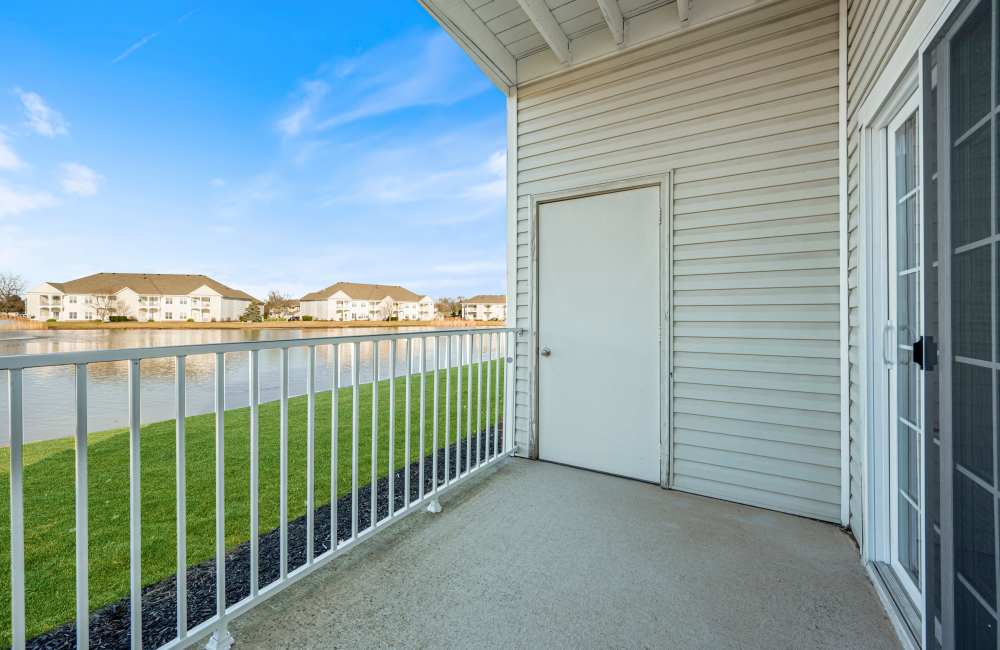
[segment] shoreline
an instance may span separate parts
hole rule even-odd
[[[470,321],[459,319],[440,319],[429,321],[280,321],[246,322],[233,321],[225,322],[189,322],[185,321],[173,322],[156,321],[150,322],[74,322],[62,321],[53,323],[43,322],[45,330],[191,330],[295,329],[314,329],[427,327],[440,329],[476,327],[502,327],[504,323],[497,321]],[[39,331],[34,328],[26,328],[25,331]],[[12,328],[6,331],[20,331]]]

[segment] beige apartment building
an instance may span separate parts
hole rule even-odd
[[[26,310],[29,317],[38,320],[77,321],[106,320],[117,315],[141,321],[188,321],[204,322],[237,320],[252,302],[260,302],[245,292],[229,287],[205,275],[188,274],[98,273],[65,282],[47,282],[37,286],[26,294]]]
[[[467,320],[490,321],[505,321],[507,313],[506,306],[506,296],[502,295],[492,295],[480,294],[467,299],[461,302],[462,318]]]
[[[338,282],[321,290],[309,293],[300,299],[300,315],[318,320],[345,321],[382,320],[433,320],[435,313],[434,302],[431,297],[418,294],[400,286],[343,282]]]

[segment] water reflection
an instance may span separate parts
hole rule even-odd
[[[0,355],[31,354],[137,347],[148,347],[242,341],[374,334],[401,331],[422,332],[427,328],[344,328],[340,329],[212,330],[91,330],[69,331],[0,331]],[[75,370],[72,365],[24,370],[24,421],[26,442],[70,436],[75,428]],[[88,429],[97,431],[126,426],[128,413],[127,362],[95,363],[88,366]],[[175,411],[175,362],[173,358],[143,360],[140,365],[141,380],[140,417],[144,424],[173,418]],[[215,354],[187,356],[185,373],[187,414],[194,415],[211,412],[214,407]],[[247,406],[249,402],[248,352],[225,354],[225,408]],[[260,401],[277,400],[280,394],[280,350],[260,351]],[[289,351],[289,394],[300,395],[306,391],[307,348],[301,347]],[[333,377],[333,345],[316,347],[316,390],[329,390]],[[9,436],[6,372],[0,372],[0,444],[7,445]],[[359,373],[362,383],[372,379],[373,344],[367,343],[359,345]],[[350,344],[340,344],[340,386],[351,385],[353,359]],[[433,338],[426,340],[426,370],[437,369],[436,357],[445,357],[443,344],[439,350]],[[379,353],[379,377],[388,378],[391,366],[389,342],[381,342]],[[397,343],[396,374],[403,375],[407,365],[408,345]],[[412,352],[412,369],[418,372],[423,358],[418,342]],[[452,338],[452,364],[459,362],[458,336]],[[464,355],[469,353],[467,338]]]

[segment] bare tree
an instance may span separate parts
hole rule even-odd
[[[289,310],[294,306],[295,302],[288,296],[276,290],[270,291],[264,304],[263,315],[264,319],[270,317],[272,314],[277,316],[286,315]]]
[[[0,273],[0,313],[20,313],[24,311],[24,304],[23,295],[25,291],[25,285],[21,276],[13,273]]]
[[[464,299],[463,295],[452,298],[444,297],[438,299],[435,304],[436,311],[444,317],[461,317],[461,304]]]
[[[123,315],[127,315],[120,313],[122,309],[115,295],[94,295],[93,300],[91,304],[98,319],[103,320],[109,320],[112,316]]]

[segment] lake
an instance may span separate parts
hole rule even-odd
[[[428,327],[379,328],[203,330],[44,330],[0,331],[0,356],[11,355],[266,340],[276,340],[427,331]],[[72,436],[75,428],[75,369],[71,366],[28,369],[23,372],[25,442]],[[91,432],[127,426],[128,416],[127,361],[91,364],[88,370],[88,427]],[[143,423],[173,419],[176,407],[174,395],[175,363],[173,358],[143,360],[140,366],[141,381],[140,416]],[[207,413],[214,409],[214,354],[186,357],[186,406],[188,415]],[[248,353],[226,353],[226,409],[247,406],[249,402]],[[260,401],[278,400],[280,391],[280,350],[262,350],[260,354]],[[307,353],[304,347],[289,352],[289,395],[305,394]],[[332,384],[332,346],[317,346],[316,390],[328,390]],[[0,446],[7,446],[9,439],[7,372],[0,372]],[[372,380],[372,353],[370,344],[361,345],[359,372],[362,382]],[[351,383],[351,363],[349,347],[341,349],[340,386]],[[388,345],[382,344],[379,377],[386,378],[389,372]],[[400,344],[397,351],[398,375],[406,366],[406,349]],[[434,344],[432,340],[428,345],[428,369],[434,369]],[[452,359],[457,359],[457,340],[453,341]]]

